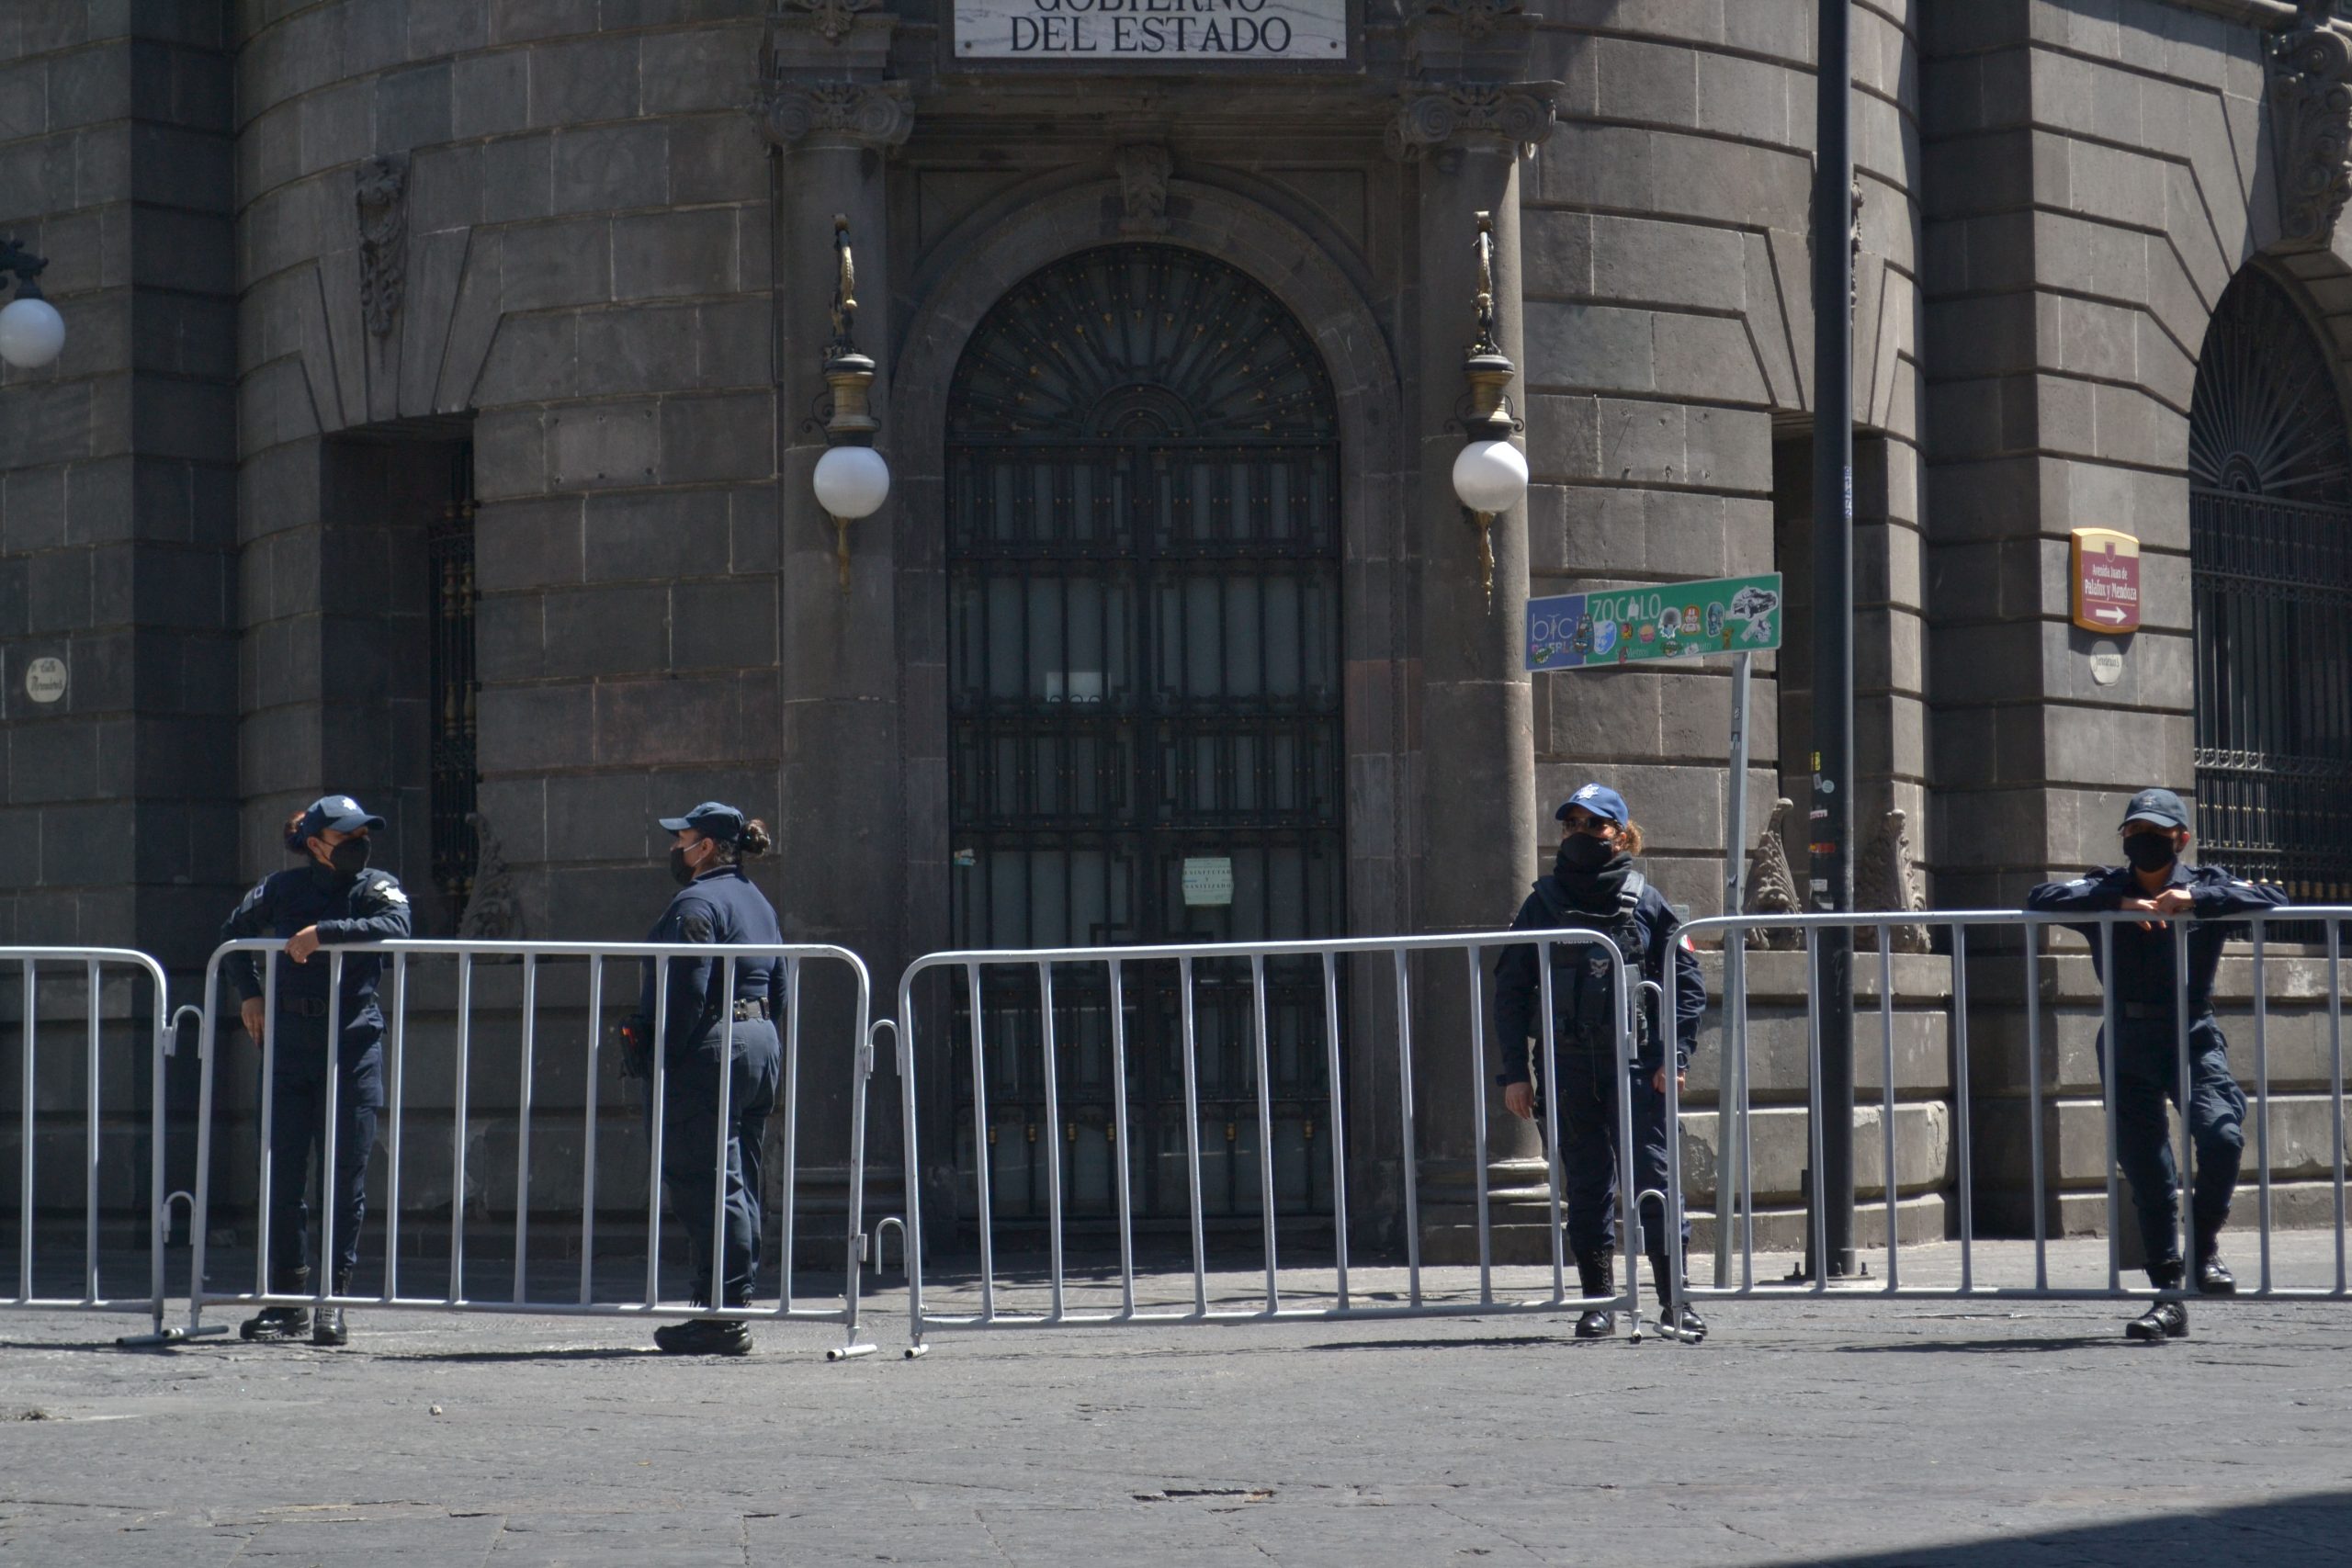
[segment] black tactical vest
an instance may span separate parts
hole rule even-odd
[[[1611,993],[1611,967],[1605,953],[1590,944],[1555,944],[1551,950],[1556,1039],[1562,1050],[1609,1051],[1613,1048],[1614,998]],[[1643,874],[1630,871],[1621,887],[1617,908],[1611,916],[1597,916],[1570,905],[1552,877],[1541,878],[1534,886],[1549,923],[1555,928],[1596,931],[1611,939],[1637,984],[1642,975],[1647,937],[1638,918],[1638,907],[1647,886]],[[1645,1043],[1650,1033],[1648,1006],[1635,1009],[1638,1040]]]

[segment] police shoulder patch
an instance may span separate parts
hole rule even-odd
[[[708,942],[714,940],[715,924],[707,910],[695,908],[683,914],[680,920],[681,934],[686,941],[695,942]]]

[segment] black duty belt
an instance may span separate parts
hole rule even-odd
[[[2176,1016],[2177,1010],[2169,1003],[2152,1004],[2120,1003],[2118,1009],[2122,1019],[2129,1021],[2171,1021]],[[2188,1020],[2192,1024],[2213,1018],[2213,1013],[2210,1004],[2191,1008]]]
[[[771,1017],[770,1003],[766,998],[747,998],[735,1000],[733,1015],[737,1021],[768,1021]]]
[[[329,1016],[330,1005],[325,998],[304,998],[281,997],[277,1003],[277,1010],[280,1015],[323,1020]],[[355,1015],[361,1010],[358,1006],[345,1009],[346,1019]]]

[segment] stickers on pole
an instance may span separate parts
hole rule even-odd
[[[2087,631],[2120,634],[2137,631],[2141,615],[2140,542],[2135,536],[2110,529],[2087,527],[2071,531],[2072,624]]]
[[[1781,644],[1784,606],[1781,574],[1770,573],[1724,579],[1603,590],[1530,600],[1522,648],[1525,670],[1542,671],[1776,650]]]

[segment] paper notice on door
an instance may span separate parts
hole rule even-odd
[[[1230,906],[1234,898],[1234,876],[1230,857],[1187,857],[1182,863],[1182,879],[1184,904],[1189,907]]]

